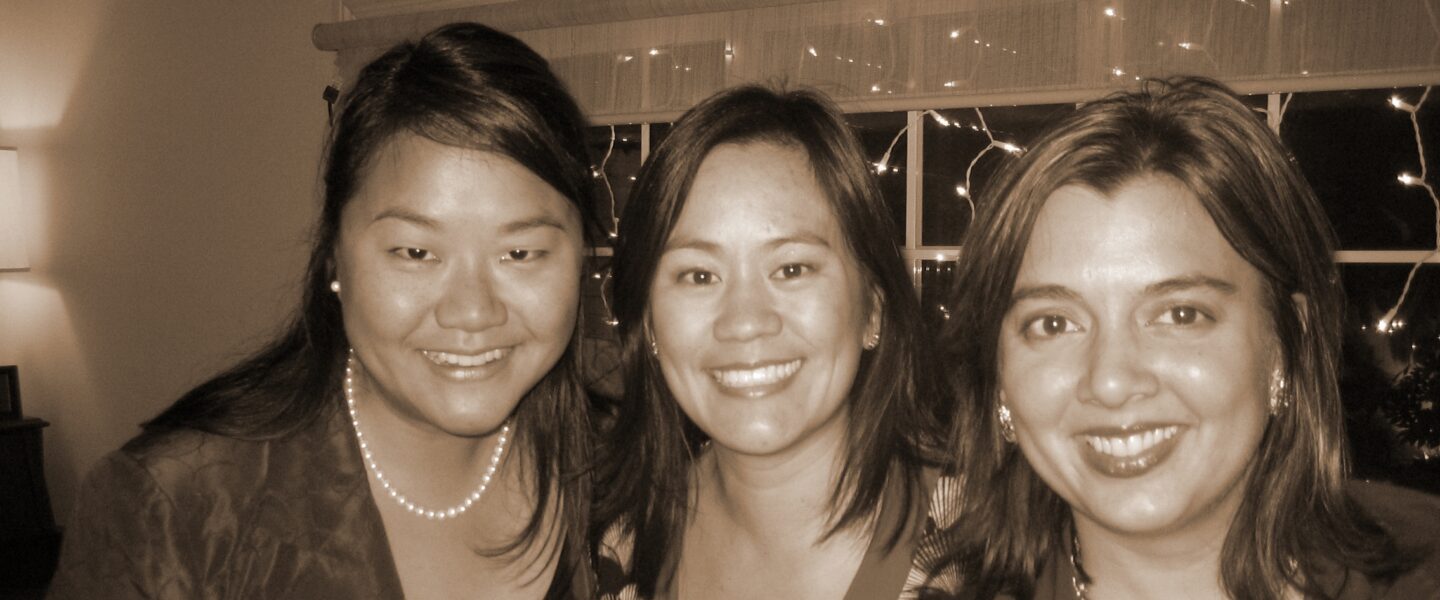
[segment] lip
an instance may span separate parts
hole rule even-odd
[[[783,391],[795,380],[795,375],[802,369],[804,362],[802,358],[729,364],[706,369],[707,374],[721,392],[727,395],[750,398],[760,397]]]
[[[1074,436],[1081,455],[1086,464],[1100,473],[1111,477],[1128,478],[1144,475],[1165,461],[1171,454],[1188,428],[1182,425],[1173,423],[1140,423],[1121,427],[1100,427],[1088,429]]]
[[[475,351],[421,350],[420,352],[435,372],[449,379],[460,381],[483,379],[500,370],[513,353],[514,346],[508,346]]]

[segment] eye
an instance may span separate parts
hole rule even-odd
[[[814,271],[813,266],[801,263],[792,263],[781,266],[773,276],[783,279],[795,279]]]
[[[1028,338],[1053,338],[1065,333],[1075,333],[1080,331],[1079,325],[1063,315],[1043,315],[1030,320],[1026,323],[1022,333]]]
[[[419,261],[439,260],[428,249],[412,247],[401,247],[392,249],[390,252],[406,260]]]
[[[1204,320],[1210,320],[1209,316],[1195,306],[1187,305],[1177,305],[1167,308],[1156,320],[1157,323],[1176,326],[1191,326],[1199,324]]]
[[[699,286],[706,286],[718,282],[718,276],[711,272],[699,269],[692,269],[683,272],[679,275],[678,279],[680,283]]]
[[[542,250],[516,248],[508,251],[501,261],[530,262],[544,258],[548,253]]]

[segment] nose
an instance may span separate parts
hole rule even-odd
[[[1117,408],[1129,402],[1148,397],[1157,392],[1158,379],[1145,361],[1146,353],[1141,341],[1131,328],[1122,326],[1102,329],[1093,339],[1088,349],[1088,364],[1079,386],[1079,396],[1082,401],[1096,404],[1110,408]]]
[[[727,285],[721,298],[720,312],[714,326],[714,336],[718,341],[742,342],[777,334],[781,331],[782,321],[774,306],[774,300],[763,278],[746,274],[736,278]]]
[[[478,331],[504,324],[508,318],[507,309],[504,302],[496,293],[494,278],[482,264],[477,266],[454,269],[445,279],[435,310],[437,322],[441,327],[469,331]]]

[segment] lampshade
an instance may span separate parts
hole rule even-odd
[[[21,227],[20,210],[21,206],[18,163],[18,151],[13,148],[0,148],[0,271],[17,271],[30,269],[23,232]]]

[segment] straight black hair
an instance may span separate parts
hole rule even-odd
[[[605,467],[597,478],[602,494],[596,513],[597,538],[615,523],[627,529],[634,541],[630,575],[642,597],[652,596],[678,551],[687,516],[690,466],[705,435],[680,411],[649,348],[645,330],[651,284],[665,245],[683,209],[696,173],[710,152],[722,144],[774,144],[803,150],[867,285],[881,299],[881,342],[862,357],[849,397],[849,446],[830,503],[834,531],[871,522],[888,481],[894,476],[903,479],[905,494],[898,523],[905,523],[913,494],[921,493],[920,473],[936,438],[932,411],[921,404],[938,398],[930,379],[934,371],[919,364],[927,355],[916,296],[901,254],[891,235],[892,221],[857,142],[837,109],[816,91],[777,91],[759,85],[725,90],[700,103],[682,116],[642,169],[623,215],[614,260],[612,309],[619,322],[625,395],[605,446]],[[903,532],[880,532],[892,545]]]

